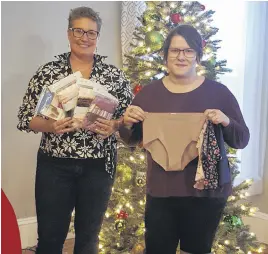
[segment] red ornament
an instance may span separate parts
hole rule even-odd
[[[177,24],[183,21],[183,20],[182,16],[178,13],[174,13],[170,15],[171,21],[175,24]]]
[[[206,45],[207,44],[205,40],[202,40],[202,47],[204,48]]]
[[[135,96],[137,94],[141,91],[142,88],[142,85],[138,84],[134,87],[133,91]]]
[[[203,12],[205,9],[205,5],[201,5],[200,8]]]
[[[127,219],[128,217],[128,213],[124,212],[126,211],[121,210],[117,215],[117,219]]]

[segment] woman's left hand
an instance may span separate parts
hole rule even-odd
[[[94,132],[100,135],[101,138],[105,139],[109,137],[111,135],[117,131],[118,131],[119,127],[119,120],[107,120],[100,118],[99,118],[95,121],[94,126],[95,124],[95,130]]]
[[[214,124],[221,124],[225,127],[227,127],[229,125],[230,121],[230,119],[221,111],[217,109],[207,109],[204,113],[206,116],[208,120],[209,120]]]

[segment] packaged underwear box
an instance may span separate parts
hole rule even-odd
[[[66,116],[66,114],[58,100],[58,98],[52,93],[48,87],[44,87],[40,95],[39,100],[37,104],[35,112],[35,116],[38,115],[52,119],[56,120],[60,120],[65,118]]]
[[[83,126],[87,129],[94,131],[95,127],[96,127],[94,123],[99,118],[105,119],[107,120],[111,120],[116,109],[119,103],[118,99],[113,96],[107,92],[103,90],[93,89],[94,90],[94,94],[95,96],[91,104],[85,117],[83,122]]]
[[[79,88],[77,84],[77,80],[82,77],[82,73],[78,71],[58,81],[49,87],[49,89],[57,98],[62,107],[68,116],[72,116],[77,103],[78,96],[79,92]]]

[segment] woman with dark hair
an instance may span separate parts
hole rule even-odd
[[[38,153],[35,188],[36,209],[38,226],[38,239],[37,254],[61,254],[64,242],[68,233],[72,212],[75,208],[75,218],[74,222],[75,234],[74,254],[98,254],[98,236],[111,193],[116,167],[116,155],[117,143],[115,133],[118,129],[121,117],[132,98],[131,88],[122,71],[115,67],[104,62],[105,57],[95,54],[102,23],[98,13],[88,7],[80,7],[70,10],[67,34],[70,46],[70,52],[64,53],[56,57],[57,59],[42,66],[31,79],[18,114],[19,120],[18,129],[25,132],[43,133]],[[93,79],[108,90],[108,92],[117,98],[119,103],[112,120],[97,119],[96,128],[93,132],[83,129],[77,129],[73,126],[74,121],[71,117],[56,121],[33,115],[43,86],[49,86],[76,71],[80,71],[84,79]]]
[[[224,147],[224,141],[233,148],[242,149],[249,143],[249,131],[245,123],[236,99],[226,86],[215,81],[197,75],[196,66],[202,59],[202,39],[196,29],[188,25],[182,25],[173,29],[167,37],[163,47],[165,63],[169,74],[162,79],[154,81],[146,86],[137,94],[132,103],[126,110],[120,132],[122,139],[131,146],[135,146],[142,141],[147,153],[148,168],[147,173],[147,199],[145,215],[145,231],[146,254],[175,254],[178,244],[180,243],[181,253],[203,254],[210,253],[216,231],[228,197],[231,192],[231,176],[227,158]],[[195,134],[202,133],[202,127],[205,121],[213,142],[208,139],[211,168],[202,163],[205,157],[196,155],[197,138]],[[214,168],[214,179],[206,178],[206,182],[196,182],[201,164],[205,173]],[[169,167],[165,167],[170,162],[176,162]],[[213,128],[209,129],[209,122]],[[214,145],[218,143],[218,149]],[[184,167],[177,166],[184,164]]]

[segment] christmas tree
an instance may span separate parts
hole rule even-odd
[[[197,73],[213,80],[219,80],[219,75],[232,71],[226,67],[226,60],[218,60],[217,56],[220,40],[212,40],[218,29],[212,26],[212,17],[215,11],[207,10],[205,6],[198,2],[168,2],[156,1],[154,2],[146,2],[147,8],[141,17],[137,17],[140,22],[133,35],[133,41],[130,54],[126,55],[126,62],[124,70],[132,84],[134,94],[138,93],[144,86],[153,80],[162,78],[165,74],[166,68],[163,62],[162,46],[165,38],[171,29],[180,24],[189,24],[194,26],[200,33],[203,39],[203,47],[204,55],[201,64],[197,66]],[[143,253],[144,245],[144,220],[146,171],[146,154],[142,148],[130,149],[119,141],[118,148],[118,164],[115,184],[110,202],[99,238],[100,242],[99,249],[101,254]],[[257,209],[246,200],[248,193],[246,192],[253,180],[247,180],[234,187],[232,195],[230,196],[217,232],[213,248],[214,252],[218,254],[224,253],[242,253],[249,254],[262,252],[263,248],[258,242],[254,234],[250,231],[249,227],[243,224],[242,216],[253,216]],[[226,147],[234,180],[239,173],[237,166],[239,162],[236,156],[236,150]]]

